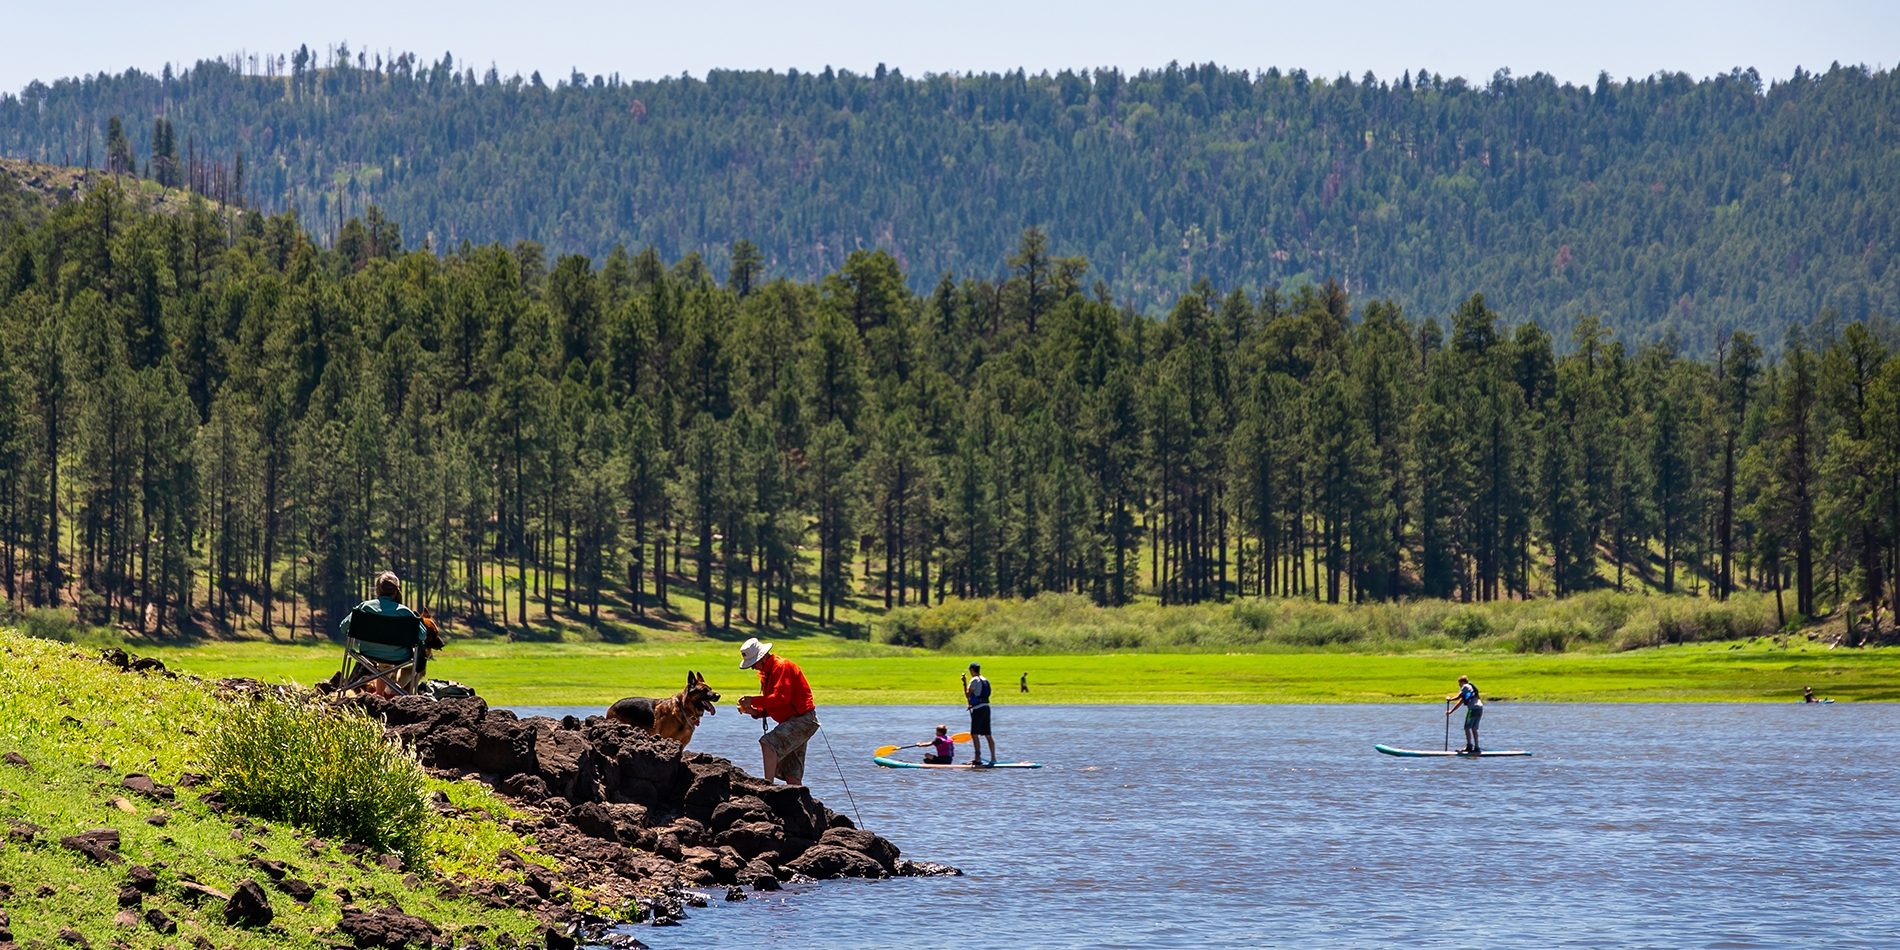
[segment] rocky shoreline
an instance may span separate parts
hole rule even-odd
[[[424,766],[442,777],[478,780],[494,788],[532,818],[514,819],[515,831],[533,835],[540,852],[561,862],[560,872],[518,861],[522,884],[488,882],[474,896],[491,904],[528,909],[552,926],[550,946],[584,943],[632,946],[638,943],[613,933],[621,922],[678,923],[689,905],[705,902],[697,888],[726,888],[726,900],[743,900],[749,891],[778,890],[783,884],[833,878],[956,875],[955,867],[903,859],[897,846],[822,805],[803,787],[768,784],[720,757],[682,750],[677,743],[601,717],[523,718],[474,698],[439,700],[420,697],[385,699],[367,696],[352,700],[415,751]],[[624,909],[618,922],[583,912],[572,903],[576,888],[586,891],[594,902]]]
[[[341,700],[383,723],[385,734],[409,747],[426,770],[443,779],[477,781],[492,788],[518,814],[485,816],[532,840],[538,860],[503,850],[500,866],[512,880],[445,880],[428,884],[412,874],[404,878],[411,889],[430,886],[495,907],[527,912],[545,925],[544,943],[555,950],[580,946],[637,947],[643,944],[620,931],[628,924],[676,925],[691,906],[706,906],[708,890],[732,902],[788,884],[827,879],[959,875],[957,868],[904,859],[896,845],[822,805],[805,787],[768,784],[720,757],[683,750],[678,743],[602,717],[519,717],[473,696],[447,699],[361,695]],[[356,947],[449,947],[437,926],[396,906],[357,906],[339,891],[345,904],[336,935]],[[262,861],[253,869],[275,889],[307,904],[311,888],[275,862]],[[159,661],[108,648],[99,659],[127,674],[178,676]],[[233,914],[270,915],[255,879],[233,895],[206,890]],[[286,688],[247,679],[226,679],[210,685],[229,698]],[[177,780],[217,813],[227,811],[221,795],[187,773]],[[400,859],[344,843],[342,852],[402,871]],[[447,817],[459,814],[446,795],[436,792],[430,806]],[[136,774],[125,782],[136,793],[151,779]],[[10,945],[4,917],[0,917],[0,949]],[[314,838],[305,845],[313,856],[328,846]],[[176,795],[172,786],[155,786],[149,794]]]

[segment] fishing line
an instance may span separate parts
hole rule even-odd
[[[822,725],[818,731],[827,746],[827,750],[834,762],[834,767],[847,794],[847,798],[853,810],[853,814],[859,828],[863,828],[863,823],[853,796],[845,779],[842,769],[828,740],[824,735]]]

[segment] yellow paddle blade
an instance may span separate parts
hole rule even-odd
[[[904,748],[920,747],[928,743],[916,743],[907,745],[886,745],[877,747],[874,751],[874,757],[880,757],[885,756]],[[970,741],[973,737],[967,732],[959,732],[948,737],[953,743],[961,743]]]

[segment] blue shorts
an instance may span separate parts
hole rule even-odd
[[[1467,706],[1467,713],[1464,724],[1464,728],[1468,730],[1477,729],[1483,713],[1483,706]]]

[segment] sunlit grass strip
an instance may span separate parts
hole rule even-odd
[[[1617,651],[1604,648],[1543,654],[1492,648],[1418,649],[1393,653],[1271,645],[1248,651],[1122,652],[1017,655],[911,649],[824,636],[774,637],[776,650],[802,664],[820,704],[963,705],[958,678],[970,660],[979,660],[997,685],[999,703],[1273,703],[1441,701],[1459,673],[1481,677],[1488,695],[1538,701],[1776,701],[1797,698],[1803,685],[1840,700],[1900,701],[1900,648],[1834,649],[1796,634],[1784,643],[1777,637]],[[483,643],[454,646],[431,664],[431,672],[473,685],[494,706],[591,706],[599,712],[624,695],[670,696],[690,669],[705,672],[714,688],[734,697],[757,689],[756,674],[738,670],[735,643],[702,640],[694,643],[582,644]],[[160,653],[168,662],[203,674],[312,682],[335,671],[335,649],[253,643],[222,643]],[[751,721],[720,717],[703,728],[722,729]],[[1031,692],[1017,692],[1018,677],[1026,671]]]

